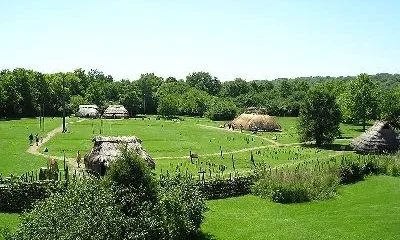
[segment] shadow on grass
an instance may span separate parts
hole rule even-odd
[[[8,121],[17,120],[21,120],[21,118],[19,117],[2,117],[1,119],[0,117],[0,121]]]
[[[318,146],[314,144],[302,144],[301,146],[305,148],[322,149],[326,150],[341,151],[349,151],[353,150],[350,146],[349,144],[343,144],[336,143],[327,145],[319,146]]]
[[[196,234],[192,236],[190,236],[190,239],[193,240],[216,240],[215,236],[212,235],[208,233],[205,233],[201,231]]]
[[[356,128],[358,129],[353,129],[354,131],[359,132],[364,132],[368,129],[367,127],[364,131],[361,127],[361,129]]]

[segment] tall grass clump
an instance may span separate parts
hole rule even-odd
[[[313,200],[329,198],[335,196],[340,181],[338,176],[337,169],[333,167],[326,168],[326,169],[306,167],[301,167],[300,165],[293,169],[263,169],[257,173],[257,180],[251,189],[253,193],[263,198],[268,198],[275,202],[284,203],[294,203],[305,202]]]

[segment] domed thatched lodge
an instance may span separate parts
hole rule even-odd
[[[99,117],[98,105],[79,105],[79,109],[77,113],[76,114],[78,117],[85,118],[85,117],[90,118],[95,118]]]
[[[366,153],[374,153],[391,152],[399,150],[399,137],[390,125],[389,123],[385,122],[378,121],[364,133],[359,136],[352,141],[351,145],[357,152]]]
[[[86,169],[89,169],[97,173],[101,176],[103,176],[109,167],[111,162],[115,160],[120,156],[121,152],[121,148],[125,148],[129,151],[133,151],[137,153],[143,160],[147,162],[150,167],[154,168],[155,163],[151,157],[143,148],[141,144],[141,140],[134,136],[119,136],[117,137],[113,136],[109,137],[98,136],[93,138],[94,146],[89,153],[84,156],[84,162]]]
[[[275,117],[267,115],[265,109],[261,108],[248,108],[247,111],[236,118],[232,121],[232,125],[236,128],[245,130],[272,131],[276,131],[281,129],[281,127],[276,121]]]
[[[105,118],[129,118],[129,114],[127,110],[126,110],[124,106],[120,105],[109,105],[107,109],[104,111],[103,116]]]

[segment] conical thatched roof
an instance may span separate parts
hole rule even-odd
[[[271,116],[263,114],[250,114],[244,113],[242,114],[232,121],[232,123],[235,128],[247,130],[255,130],[253,129],[268,131],[273,131],[281,129],[280,125],[276,122],[275,118]]]
[[[120,105],[109,105],[107,109],[104,112],[103,116],[106,118],[125,118],[129,117],[129,113],[128,112],[125,108],[124,106]]]
[[[398,136],[391,127],[389,123],[385,122],[378,121],[364,133],[359,136],[352,141],[351,145],[356,151],[369,153],[372,152],[388,152],[395,151],[399,149],[399,141]]]
[[[98,117],[99,115],[98,109],[97,105],[79,105],[79,109],[76,115],[80,117]]]
[[[94,171],[101,175],[104,175],[106,170],[109,168],[111,162],[118,158],[121,153],[121,148],[127,148],[127,150],[134,151],[148,163],[150,167],[154,168],[155,164],[150,155],[142,148],[141,141],[138,137],[130,136],[106,137],[98,136],[93,138],[94,146],[88,154],[84,156],[85,167]]]

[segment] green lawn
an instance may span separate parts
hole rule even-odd
[[[209,235],[216,239],[338,239],[400,239],[400,178],[384,176],[373,176],[366,180],[352,185],[342,186],[339,191],[339,196],[329,200],[298,204],[278,204],[250,195],[242,197],[208,201],[209,210],[206,214],[206,219],[202,226],[202,231],[205,235]]]
[[[19,222],[19,214],[1,213],[0,214],[0,230],[4,227],[8,227],[11,231],[15,230]],[[2,239],[1,234],[0,235],[0,239]]]
[[[12,120],[0,120],[0,147],[1,151],[0,166],[0,173],[2,176],[6,176],[10,174],[21,174],[27,171],[37,170],[42,166],[46,166],[46,161],[41,157],[34,156],[25,152],[29,146],[28,136],[31,134],[38,134],[43,137],[45,134],[39,130],[39,118],[24,118],[26,119]],[[61,125],[61,119],[59,118],[51,119],[53,118],[45,118],[45,133],[46,133]]]
[[[250,132],[228,131],[218,128],[224,122],[216,122],[203,118],[185,117],[183,121],[157,120],[153,115],[148,119],[135,118],[124,120],[103,120],[102,135],[134,135],[142,139],[144,147],[156,161],[156,173],[174,172],[179,171],[183,174],[187,171],[195,175],[200,171],[207,170],[207,176],[221,175],[220,165],[225,166],[224,177],[235,173],[246,174],[254,167],[250,159],[252,153],[255,164],[264,163],[273,166],[288,163],[292,163],[314,159],[322,159],[338,155],[335,151],[304,146],[300,146],[296,130],[296,124],[297,118],[289,117],[282,117],[276,118],[282,127],[282,132],[250,134]],[[18,174],[38,169],[46,164],[46,160],[42,157],[36,157],[25,152],[28,147],[28,136],[31,132],[35,134],[39,129],[38,119],[33,118],[0,122],[0,147],[5,150],[0,165],[0,173],[4,176],[11,173]],[[64,134],[57,134],[39,149],[41,153],[46,146],[49,150],[48,155],[62,156],[64,150],[67,157],[74,157],[79,149],[84,155],[93,145],[91,139],[100,133],[101,120],[67,118],[67,124],[68,132]],[[349,125],[341,125],[344,138],[336,141],[337,147],[344,144],[348,144],[352,137],[359,134],[361,127]],[[46,133],[61,125],[61,118],[55,119],[47,118],[46,123]],[[187,157],[190,151],[199,154],[199,159],[191,163]],[[277,135],[278,141],[271,140]],[[277,146],[277,144],[285,144],[285,146]],[[224,155],[220,156],[221,149]]]
[[[135,118],[124,120],[103,120],[102,135],[133,135],[139,137],[143,142],[143,146],[156,161],[156,173],[174,172],[179,171],[183,173],[188,172],[197,175],[197,171],[207,171],[206,177],[210,175],[221,175],[219,165],[225,166],[224,176],[237,172],[244,174],[250,171],[254,165],[250,162],[252,152],[255,163],[266,163],[272,166],[287,163],[291,163],[321,158],[327,158],[338,154],[331,150],[322,150],[309,147],[299,146],[297,135],[295,131],[296,118],[277,118],[284,131],[276,133],[261,133],[254,135],[249,132],[229,131],[217,128],[224,122],[214,122],[203,118],[185,117],[184,121],[158,120],[153,116],[148,119]],[[49,150],[49,154],[60,156],[65,152],[67,157],[73,157],[79,149],[84,154],[89,151],[93,144],[91,140],[94,136],[100,134],[101,119],[93,120],[89,119],[78,122],[76,118],[73,123],[68,125],[69,133],[57,135],[43,146],[41,150],[46,146]],[[192,164],[188,157],[190,151],[200,155]],[[279,134],[278,141],[273,141],[272,138]],[[285,146],[276,146],[276,144],[290,144]],[[220,154],[222,149],[222,157]],[[232,155],[234,159],[233,164]]]

